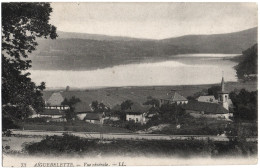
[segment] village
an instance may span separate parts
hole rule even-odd
[[[2,124],[2,167],[64,166],[66,162],[70,167],[93,166],[150,166],[227,164],[257,164],[258,154],[258,26],[257,20],[258,4],[253,2],[211,3],[204,2],[192,3],[183,3],[175,2],[159,3],[75,2],[2,2],[1,6],[2,14],[2,78],[1,82]]]
[[[116,121],[120,120],[131,121],[135,123],[145,124],[153,117],[157,116],[159,113],[154,110],[150,110],[155,108],[156,104],[145,104],[145,102],[133,102],[130,100],[126,99],[125,102],[130,101],[129,107],[122,109],[122,104],[114,104],[102,101],[103,108],[96,111],[92,104],[96,104],[97,107],[100,104],[95,100],[90,100],[84,94],[88,95],[88,92],[83,92],[81,95],[73,94],[73,91],[59,91],[57,92],[53,92],[48,95],[44,93],[45,106],[43,111],[38,112],[32,109],[33,113],[29,118],[42,118],[46,119],[46,122],[67,122],[66,117],[66,111],[70,111],[70,106],[63,103],[65,99],[68,100],[73,97],[79,97],[80,101],[72,105],[73,110],[74,108],[75,117],[71,120],[77,120],[84,121],[89,123],[98,124],[103,124],[107,121]],[[189,100],[174,90],[172,90],[164,95],[153,98],[159,102],[158,108],[164,105],[174,104],[180,106],[191,116],[200,120],[200,118],[211,118],[217,120],[221,120],[232,121],[233,114],[232,110],[233,106],[231,99],[229,97],[229,93],[225,91],[225,84],[223,77],[220,85],[222,90],[218,92],[218,99],[215,99],[214,95],[208,95],[200,96],[195,100]],[[124,118],[120,117],[117,112],[125,113]],[[151,96],[148,100],[152,100]]]

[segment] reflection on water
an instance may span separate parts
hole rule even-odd
[[[115,66],[111,68],[107,68],[95,70],[79,71],[51,71],[31,70],[31,78],[37,83],[45,81],[48,87],[64,87],[68,85],[71,87],[88,87],[111,86],[139,86],[162,85],[179,85],[202,84],[219,83],[222,76],[222,71],[224,71],[225,81],[237,81],[235,70],[232,68],[237,64],[233,62],[222,58],[198,57],[179,57],[172,60],[150,63],[131,64]]]
[[[216,57],[215,58],[232,57],[242,55],[240,54],[217,54],[207,53],[203,54],[199,53],[201,54],[179,54],[172,57],[183,57],[181,58],[186,57],[190,57],[188,58],[197,57],[212,58]]]

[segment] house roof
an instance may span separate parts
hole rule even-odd
[[[197,111],[202,112],[202,111],[206,114],[224,114],[229,113],[229,111],[219,104],[214,103],[202,102],[189,101],[188,103],[183,106],[185,108],[183,109]]]
[[[153,97],[158,98],[162,95],[167,95],[165,94],[169,91],[158,89],[152,91],[148,90],[144,90],[139,88],[126,89],[114,88],[109,88],[105,89],[91,89],[83,91],[84,90],[77,90],[63,91],[59,92],[65,100],[66,97],[69,101],[74,95],[77,99],[78,97],[84,105],[81,104],[79,108],[74,111],[79,112],[84,112],[91,111],[91,109],[89,105],[94,101],[98,101],[100,103],[102,102],[103,104],[111,109],[116,105],[120,106],[121,103],[127,99],[134,100],[137,102],[143,103],[147,101],[147,95],[149,95]],[[46,102],[52,95],[54,93],[58,92],[58,91],[51,90],[43,91],[43,97]],[[120,109],[121,111],[121,106]]]
[[[170,100],[175,102],[176,101],[187,101],[187,99],[186,98],[182,96],[178,93],[176,91],[172,91],[168,93],[166,93],[168,94],[159,98],[165,100]]]
[[[102,90],[91,90],[87,91],[63,91],[58,93],[64,98],[60,103],[65,99],[65,98],[69,100],[70,99],[74,96],[77,98],[78,98],[82,101],[81,102],[76,104],[75,107],[75,111],[78,112],[82,112],[91,111],[91,109],[89,105],[94,101],[98,101],[100,103],[102,102],[104,105],[110,108],[112,108],[117,104],[121,104],[127,98],[120,96],[118,96],[116,92],[112,94],[108,91]],[[54,93],[57,93],[57,91],[43,91],[43,97],[46,102],[47,102]],[[140,102],[142,102],[146,99],[144,97],[144,100],[140,100]]]
[[[200,102],[209,102],[216,103],[217,101],[213,95],[210,95],[206,96],[200,96],[196,99]]]
[[[51,105],[52,106],[57,106],[61,105],[61,104],[64,100],[64,98],[61,94],[60,92],[56,92],[52,94],[47,100],[47,104]]]
[[[142,115],[144,113],[138,112],[127,112],[127,115]]]
[[[64,111],[57,109],[44,109],[43,112],[40,112],[41,115],[63,115],[66,113]]]
[[[86,102],[81,102],[83,101],[76,103],[73,107],[75,108],[74,112],[77,113],[83,113],[92,111],[91,107],[89,106],[91,105]]]
[[[141,113],[148,112],[151,107],[150,105],[141,105],[140,103],[134,102],[133,105],[128,109],[124,111],[127,113]]]
[[[84,119],[85,120],[100,120],[102,118],[103,114],[102,113],[98,113],[90,112],[92,113],[87,113]]]

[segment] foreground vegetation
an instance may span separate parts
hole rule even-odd
[[[19,122],[19,127],[24,129],[25,130],[33,130],[52,131],[65,131],[84,132],[94,132],[113,133],[123,133],[130,132],[132,131],[122,128],[107,126],[106,125],[102,126],[98,124],[87,123],[83,121],[75,121],[77,122],[69,123],[64,122],[66,123],[51,122],[47,123],[43,122],[29,122],[25,123]]]
[[[204,141],[191,139],[185,140],[170,140],[172,141],[156,140],[143,141],[125,140],[103,141],[93,140],[89,140],[66,134],[62,136],[48,136],[41,141],[36,143],[28,144],[25,147],[25,151],[30,155],[40,154],[47,155],[53,154],[56,155],[64,154],[81,155],[91,155],[95,156],[100,155],[104,156],[108,155],[133,156],[152,156],[156,155],[163,156],[177,156],[181,157],[204,156],[218,157],[225,156],[252,156],[257,154],[257,143],[239,141],[238,139],[232,140],[228,142],[215,142],[208,140]]]

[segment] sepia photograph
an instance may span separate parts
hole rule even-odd
[[[1,66],[2,166],[7,167],[71,167],[130,166],[179,166],[218,165],[256,165],[258,160],[258,2],[52,2],[1,2]]]

